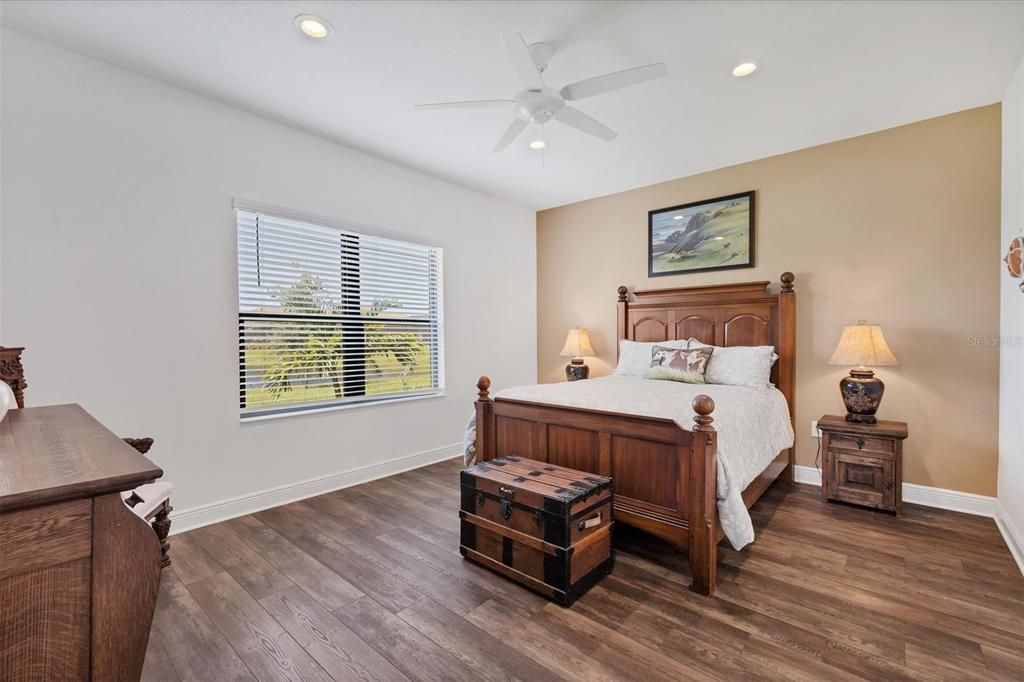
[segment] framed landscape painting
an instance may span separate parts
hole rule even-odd
[[[650,277],[704,271],[754,267],[754,191],[742,193],[651,211],[649,215],[648,263]]]

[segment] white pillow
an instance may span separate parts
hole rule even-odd
[[[689,340],[671,340],[656,342],[638,342],[622,339],[619,343],[619,361],[613,373],[615,375],[644,377],[651,366],[654,345],[675,349],[687,349]]]
[[[771,369],[778,357],[773,346],[737,346],[729,347],[711,346],[714,350],[708,362],[705,377],[706,383],[713,384],[759,387],[767,387],[771,385],[770,381]],[[695,348],[709,346],[694,338],[690,338],[688,348]]]

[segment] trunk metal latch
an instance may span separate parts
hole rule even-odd
[[[500,507],[502,516],[506,521],[510,519],[512,511],[512,502],[515,492],[513,489],[508,488],[501,486],[503,487],[499,487],[499,494],[501,498]]]

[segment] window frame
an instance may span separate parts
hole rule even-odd
[[[418,240],[399,233],[336,220],[315,215],[236,199],[233,203],[235,237],[237,311],[238,333],[238,359],[239,417],[241,422],[260,421],[278,418],[443,397],[445,393],[444,328],[444,246]],[[364,353],[361,394],[312,402],[253,408],[246,408],[245,325],[247,321],[260,319],[290,321],[301,323],[334,321],[341,325],[343,336],[351,334],[345,327],[364,326],[372,321],[353,323],[350,311],[344,310],[338,315],[322,315],[297,313],[243,312],[240,291],[240,276],[241,246],[238,240],[240,212],[263,214],[287,220],[307,223],[318,228],[330,228],[361,237],[389,240],[435,251],[439,273],[436,284],[428,289],[431,313],[425,320],[403,320],[402,325],[412,327],[423,327],[431,336],[433,345],[429,370],[432,387],[392,393],[365,395],[367,376]],[[350,381],[342,369],[342,383]],[[339,267],[344,267],[343,259],[339,258]]]

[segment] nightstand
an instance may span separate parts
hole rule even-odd
[[[832,500],[846,502],[893,512],[899,517],[902,505],[902,442],[908,435],[908,428],[905,422],[879,420],[875,424],[847,422],[843,417],[828,415],[819,418],[818,427],[821,431],[822,475],[822,496],[825,501]]]

